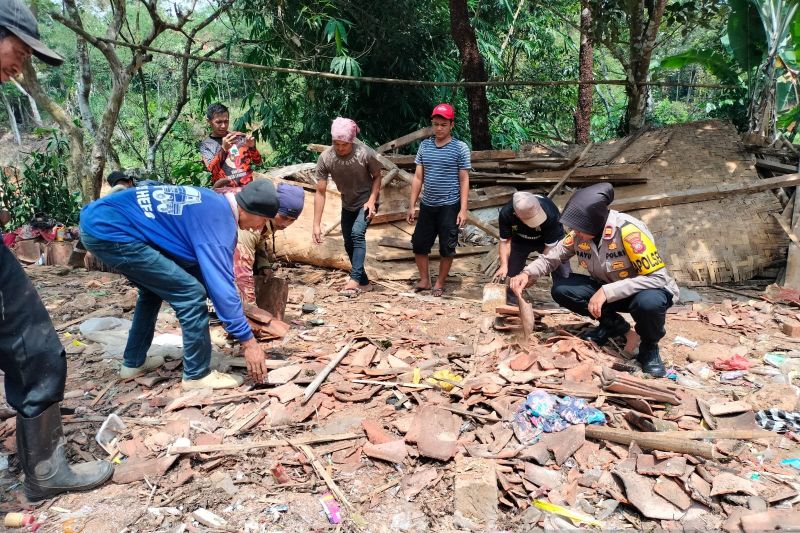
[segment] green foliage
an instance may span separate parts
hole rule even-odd
[[[679,124],[688,122],[692,119],[690,110],[685,102],[665,100],[660,100],[654,107],[651,117],[652,122],[656,125],[666,125]]]
[[[757,6],[750,0],[730,0],[731,12],[727,26],[726,43],[730,48],[733,57],[742,71],[749,72],[761,65],[766,51],[766,44],[767,40]]]
[[[3,174],[0,180],[0,202],[12,215],[11,225],[15,227],[29,222],[34,215],[44,213],[62,223],[69,225],[77,224],[81,204],[79,191],[69,191],[67,184],[68,167],[65,162],[68,158],[68,144],[53,130],[52,137],[43,152],[31,152],[25,160],[23,174],[17,181]]]

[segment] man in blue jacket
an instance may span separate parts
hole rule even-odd
[[[159,366],[164,360],[146,357],[152,341],[158,312],[164,300],[173,307],[182,329],[184,352],[182,385],[184,389],[212,388],[217,389],[238,387],[242,382],[242,377],[210,370],[211,348],[206,297],[210,298],[225,329],[241,343],[250,376],[257,382],[263,382],[267,373],[264,355],[248,325],[234,281],[233,256],[238,229],[261,231],[269,218],[276,217],[280,204],[274,185],[266,180],[258,180],[248,184],[238,192],[221,194],[205,188],[167,185],[137,187],[105,197],[82,209],[80,227],[83,244],[101,261],[124,275],[140,289],[121,371],[121,377],[132,377]]]

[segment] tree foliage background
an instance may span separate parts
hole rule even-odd
[[[29,135],[38,130],[34,100],[45,126],[56,126],[70,143],[71,165],[62,165],[65,186],[88,202],[99,191],[84,184],[115,168],[140,168],[164,181],[205,184],[208,180],[196,148],[207,131],[204,114],[207,104],[219,100],[230,106],[235,129],[255,132],[268,165],[312,161],[307,143],[329,143],[329,124],[337,116],[348,116],[360,123],[362,139],[374,146],[428,125],[430,108],[444,100],[457,107],[456,135],[470,142],[467,99],[462,88],[398,85],[324,79],[207,62],[183,62],[180,58],[113,45],[120,64],[134,66],[119,103],[114,98],[120,74],[101,48],[117,21],[119,28],[113,39],[168,50],[263,65],[364,76],[443,81],[463,80],[462,64],[451,32],[449,4],[443,0],[400,0],[378,3],[366,0],[181,0],[177,3],[153,0],[34,0],[43,39],[65,56],[67,62],[58,69],[35,64],[36,74],[20,86],[3,85],[0,128],[10,128],[12,122]],[[797,130],[798,104],[796,43],[800,43],[800,20],[793,0],[468,0],[467,12],[489,80],[578,80],[581,6],[591,9],[592,78],[629,80],[633,85],[594,85],[589,140],[601,141],[648,124],[663,125],[707,118],[729,118],[741,129],[794,138]],[[489,134],[494,148],[518,148],[523,142],[574,143],[577,85],[545,87],[504,86],[487,89]],[[650,80],[687,84],[726,84],[729,88],[655,87],[643,90],[640,82]],[[97,127],[113,105],[120,107],[112,128],[102,133]],[[87,98],[81,99],[82,77],[88,72],[92,85]],[[81,171],[74,144],[84,148],[85,169]],[[30,99],[23,89],[29,81],[37,81],[42,94],[29,87]],[[108,150],[92,151],[105,134]],[[84,35],[71,26],[79,19]],[[776,10],[783,20],[769,20]],[[42,164],[31,157],[29,165]],[[638,107],[641,117],[631,117]]]

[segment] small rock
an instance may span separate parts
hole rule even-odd
[[[454,510],[467,519],[485,525],[490,528],[494,526],[497,519],[498,494],[496,473],[494,461],[480,458],[464,458],[456,461],[456,470],[454,487]]]

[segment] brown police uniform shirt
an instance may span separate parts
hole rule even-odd
[[[571,258],[577,256],[580,266],[588,270],[591,277],[602,283],[607,301],[612,302],[629,297],[644,289],[663,288],[672,294],[674,303],[678,301],[679,291],[677,284],[670,275],[654,243],[653,237],[643,222],[631,216],[611,209],[598,246],[593,240],[582,241],[572,230],[548,252],[541,255],[524,269],[534,280],[549,274]]]

